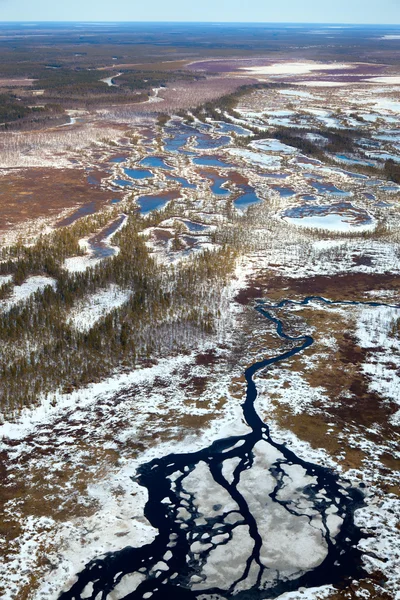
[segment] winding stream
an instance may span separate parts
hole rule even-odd
[[[284,361],[310,347],[314,341],[308,334],[295,337],[285,334],[283,321],[274,314],[276,310],[291,305],[304,306],[316,301],[329,305],[393,306],[375,302],[332,302],[321,297],[307,297],[301,301],[283,300],[274,306],[261,301],[255,309],[275,326],[277,333],[288,349],[276,356],[255,363],[245,370],[247,386],[246,399],[242,406],[245,419],[251,429],[249,433],[218,440],[200,451],[165,456],[142,465],[138,468],[135,480],[149,491],[144,515],[158,532],[153,542],[138,548],[128,547],[91,561],[78,576],[75,584],[60,596],[60,600],[104,600],[108,598],[174,600],[187,599],[222,600],[234,597],[240,600],[258,600],[276,598],[285,592],[343,582],[346,578],[357,579],[365,574],[361,566],[361,554],[356,546],[363,535],[354,524],[354,512],[363,505],[363,494],[328,468],[301,459],[284,443],[278,443],[272,439],[268,425],[262,421],[255,407],[257,391],[253,376],[270,365]]]

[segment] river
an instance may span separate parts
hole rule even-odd
[[[285,361],[309,348],[315,340],[309,335],[294,337],[286,334],[284,324],[275,311],[291,305],[307,305],[313,302],[344,306],[392,306],[374,302],[332,302],[320,297],[307,297],[300,301],[283,300],[275,305],[260,301],[255,309],[275,326],[277,334],[287,349],[277,356],[269,357],[253,364],[244,371],[247,384],[246,399],[242,406],[244,418],[251,430],[248,434],[220,439],[200,451],[168,455],[141,465],[134,479],[149,491],[144,515],[158,532],[153,542],[138,548],[129,546],[89,562],[78,576],[75,584],[60,596],[61,600],[120,598],[128,599],[177,600],[183,599],[222,600],[234,597],[240,600],[256,600],[276,598],[285,592],[331,584],[337,584],[364,576],[361,553],[356,547],[363,534],[354,524],[354,512],[365,504],[362,489],[353,487],[331,469],[302,459],[285,444],[272,440],[268,425],[262,421],[256,410],[257,387],[254,379],[256,374],[271,365]]]

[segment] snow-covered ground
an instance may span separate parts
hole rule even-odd
[[[91,329],[95,323],[113,310],[121,306],[128,301],[132,293],[130,290],[124,290],[113,284],[106,289],[100,290],[78,302],[76,306],[72,309],[68,316],[67,321],[73,327],[81,331],[87,331]]]
[[[307,74],[316,71],[325,71],[349,69],[355,68],[353,66],[348,64],[332,63],[300,62],[294,62],[288,63],[282,62],[267,66],[263,66],[243,67],[243,70],[247,71],[255,75],[273,75],[277,76],[282,75],[296,75]]]
[[[15,304],[22,303],[32,296],[36,292],[44,289],[47,285],[55,288],[57,281],[52,278],[44,276],[31,276],[23,284],[14,286],[10,296],[4,300],[0,300],[0,312],[5,312],[11,309]],[[11,278],[5,278],[4,283],[11,280]]]

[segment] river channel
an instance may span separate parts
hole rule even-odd
[[[78,576],[75,584],[60,596],[61,600],[105,599],[110,598],[166,600],[182,599],[223,600],[234,597],[240,600],[259,600],[276,598],[286,592],[330,584],[340,584],[347,580],[364,576],[361,552],[356,548],[363,534],[354,524],[354,512],[364,505],[362,489],[353,487],[330,468],[301,459],[288,445],[272,440],[269,427],[258,415],[256,406],[257,388],[254,379],[258,372],[306,351],[315,341],[308,334],[295,337],[286,334],[284,323],[275,312],[289,305],[307,305],[311,303],[346,306],[391,306],[373,302],[332,302],[320,297],[307,297],[300,301],[283,300],[273,305],[260,301],[255,309],[274,325],[285,349],[280,355],[266,358],[249,366],[244,373],[247,384],[246,398],[242,406],[244,418],[251,430],[248,434],[220,439],[200,451],[168,455],[140,465],[134,479],[149,492],[144,515],[158,532],[153,542],[138,548],[129,546],[89,562]],[[127,576],[131,587],[125,585]]]

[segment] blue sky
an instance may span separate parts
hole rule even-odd
[[[119,0],[115,1],[103,0],[0,0],[0,21],[14,20],[21,21],[59,20],[80,21],[154,21],[274,22],[358,23],[400,24],[400,0],[196,0]]]

